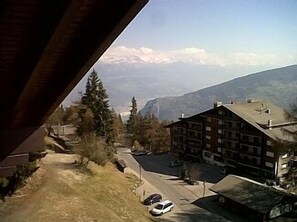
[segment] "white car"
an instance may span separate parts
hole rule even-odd
[[[173,202],[172,202],[169,200],[165,200],[161,202],[156,205],[150,212],[152,215],[156,216],[163,215],[163,214],[173,210],[174,205]]]

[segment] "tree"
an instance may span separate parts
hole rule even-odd
[[[79,119],[76,126],[77,126],[77,130],[76,131],[79,136],[81,136],[91,134],[94,132],[93,125],[94,119],[94,115],[90,108],[82,104],[78,106],[78,113]]]
[[[296,102],[291,104],[288,110],[285,110],[285,114],[284,114],[287,121],[292,123],[291,127],[286,128],[286,127],[282,128],[283,134],[288,136],[292,138],[290,141],[287,141],[279,139],[275,142],[274,147],[281,153],[288,153],[293,156],[297,157],[297,124],[296,126],[297,118],[297,100]],[[291,191],[296,192],[297,192],[297,167],[296,162],[295,160],[295,164],[293,160],[296,159],[293,157],[291,162],[291,166],[286,178],[288,183],[289,182],[292,186],[293,185],[290,189]]]
[[[136,139],[138,131],[139,119],[137,113],[137,103],[135,97],[132,98],[132,103],[130,113],[130,115],[126,125],[126,129],[127,133],[131,135],[132,140],[132,144]]]
[[[123,135],[124,131],[124,125],[122,121],[121,115],[119,115],[114,111],[116,110],[112,110],[111,113],[112,113],[113,123],[113,131],[114,139],[118,141],[121,135]]]
[[[64,117],[65,115],[65,111],[63,107],[63,105],[60,105],[60,107],[59,105],[47,120],[46,123],[47,124],[52,126],[53,125],[63,124]]]
[[[71,125],[77,126],[80,120],[79,112],[79,108],[80,110],[82,104],[81,103],[81,98],[80,100],[76,102],[72,105],[66,108],[65,107],[64,123],[67,124],[73,124]]]
[[[102,81],[98,77],[97,73],[94,69],[87,80],[85,92],[82,98],[82,104],[88,107],[92,112],[94,116],[94,120],[93,127],[94,130],[98,136],[103,136],[109,141],[112,136],[112,117],[111,112],[109,108],[109,103],[108,96],[105,89],[104,89]]]
[[[62,104],[55,109],[55,110],[47,120],[45,125],[46,127],[47,133],[50,134],[50,133],[53,129],[52,130],[52,126],[57,125],[62,125],[64,122],[65,115],[65,111]]]
[[[145,130],[140,134],[145,136],[144,137],[140,142],[145,142],[145,144],[149,145],[151,151],[155,153],[167,151],[169,150],[169,144],[170,138],[168,130],[164,127],[166,122],[162,123],[161,124],[157,117],[156,118],[153,114],[152,116],[147,116],[143,119],[143,123],[140,131]]]
[[[89,161],[92,161],[102,166],[103,166],[109,161],[114,161],[114,148],[110,146],[100,139],[95,135],[91,133],[90,134],[84,135],[82,136],[82,140],[79,145],[77,145],[75,149],[76,153],[80,155],[80,159],[79,163],[86,168],[87,168]]]

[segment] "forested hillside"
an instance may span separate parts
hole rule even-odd
[[[141,111],[142,114],[153,114],[160,119],[175,120],[183,113],[186,117],[203,111],[212,108],[214,102],[221,101],[224,103],[228,103],[231,101],[243,101],[248,98],[252,98],[262,100],[268,100],[275,104],[285,108],[293,101],[297,98],[297,65],[296,65],[286,67],[255,73],[226,82],[177,97],[167,97],[159,98],[149,101]]]

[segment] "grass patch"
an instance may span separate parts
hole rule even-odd
[[[103,167],[97,165],[93,163],[88,164],[91,172],[78,171],[76,164],[72,164],[75,159],[75,155],[60,154],[50,153],[42,160],[46,163],[41,168],[34,176],[29,186],[24,187],[18,195],[23,197],[12,197],[7,203],[0,205],[0,215],[2,214],[1,221],[20,221],[37,222],[41,221],[45,222],[58,221],[70,222],[81,221],[100,221],[104,222],[109,221],[119,222],[126,221],[144,222],[151,221],[155,221],[150,215],[145,207],[140,202],[139,198],[131,191],[137,184],[139,179],[135,176],[130,174],[126,175],[121,173],[110,163]],[[38,184],[38,190],[28,188],[33,188],[35,183]],[[27,188],[31,192],[25,192]]]
[[[93,169],[94,176],[90,177],[85,181],[88,186],[83,187],[82,191],[88,195],[92,195],[94,199],[113,211],[116,214],[124,221],[152,221],[148,213],[146,208],[140,204],[139,198],[131,191],[134,187],[138,185],[138,178],[133,175],[128,175],[128,178],[123,174],[116,170],[112,164],[108,164],[104,167],[94,167],[98,169]],[[139,218],[143,218],[142,220]]]

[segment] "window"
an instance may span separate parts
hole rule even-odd
[[[244,145],[241,145],[241,150],[247,152],[248,150],[248,146]]]
[[[220,128],[218,131],[218,134],[222,134],[222,130]]]
[[[243,141],[248,141],[248,136],[247,135],[243,135],[242,138]]]
[[[207,126],[206,129],[206,131],[211,131],[211,127]]]
[[[207,117],[207,122],[211,123],[209,122],[211,122],[211,118],[209,117]]]
[[[222,120],[218,120],[218,124],[221,125],[222,125]]]
[[[210,141],[211,137],[210,135],[206,135],[206,139],[209,139]]]
[[[206,148],[210,148],[212,146],[210,144],[206,144]]]
[[[221,152],[222,150],[219,146],[217,149],[218,152]]]
[[[258,137],[254,137],[254,142],[255,144],[259,144],[259,138]]]
[[[270,146],[272,145],[272,141],[268,140],[267,141],[267,145]]]
[[[218,139],[218,143],[222,143],[222,140],[220,139]]]
[[[248,142],[253,143],[253,137],[249,136],[248,138]]]
[[[287,168],[288,164],[286,163],[285,163],[281,165],[281,169],[283,169]]]
[[[274,158],[272,157],[274,157],[274,153],[269,151],[266,151],[266,156]]]
[[[272,168],[274,168],[274,167],[273,163],[269,162],[266,161],[265,164],[265,166]]]
[[[218,113],[219,115],[223,115],[223,111],[221,110],[219,110]]]

